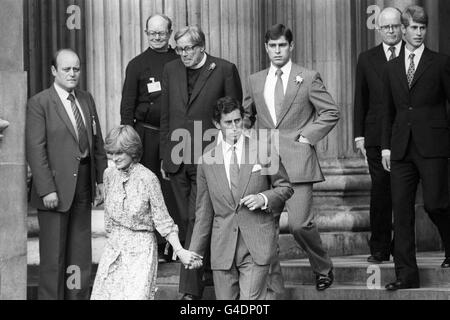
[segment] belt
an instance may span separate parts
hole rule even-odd
[[[141,126],[147,129],[158,131],[160,131],[160,128],[158,127],[156,127],[144,122],[136,122],[136,126],[137,125]]]

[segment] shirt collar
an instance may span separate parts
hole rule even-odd
[[[240,154],[242,150],[243,146],[244,138],[244,132],[241,136],[236,143],[237,144],[231,145],[224,140],[223,136],[221,131],[219,131],[218,138],[218,144],[221,144],[222,147],[223,155],[227,154],[233,147],[236,147],[236,150],[237,154]]]
[[[406,59],[409,59],[410,54],[413,53],[415,54],[415,58],[420,58],[422,55],[425,49],[425,45],[423,43],[421,46],[413,51],[409,51],[405,45],[405,55]]]
[[[390,57],[391,52],[390,51],[390,47],[392,46],[385,44],[383,41],[383,48],[385,53],[387,57]],[[397,57],[400,55],[402,45],[402,41],[401,40],[398,44],[393,46],[394,47],[396,48],[395,53]]]
[[[201,62],[195,66],[194,66],[189,69],[196,70],[202,68],[206,63],[207,58],[207,54],[206,53],[204,53],[203,52],[204,56]]]
[[[69,92],[64,89],[55,82],[54,85],[55,90],[56,90],[58,95],[62,101],[66,101],[70,94],[74,94],[73,95],[76,99],[75,90],[71,91],[73,92]]]
[[[281,68],[283,75],[289,75],[291,71],[292,67],[292,61],[290,60],[289,59],[288,63]],[[277,68],[272,62],[271,65],[269,72],[269,75],[274,76],[276,75],[276,71],[278,70],[278,66]]]

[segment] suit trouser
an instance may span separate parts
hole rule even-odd
[[[160,183],[165,203],[169,213],[179,227],[179,237],[181,242],[184,241],[186,232],[185,227],[182,223],[179,213],[171,183],[163,179],[162,178],[160,168],[159,146],[160,136],[160,131],[156,128],[152,129],[149,127],[145,127],[139,122],[135,124],[135,130],[140,136],[143,147],[143,153],[140,162],[157,176]],[[156,231],[155,232],[159,245],[166,243],[165,239]]]
[[[391,250],[392,228],[392,206],[391,191],[390,174],[382,167],[381,147],[366,147],[367,157],[372,184],[371,187],[370,212],[370,229],[371,227],[370,250],[371,254],[380,254],[389,257]]]
[[[261,266],[256,264],[253,259],[242,236],[241,232],[239,232],[235,255],[232,266],[230,270],[213,270],[213,275],[216,300],[265,300],[267,292],[267,284],[270,265],[264,265]]]
[[[196,180],[197,174],[197,166],[193,164],[186,165],[182,164],[178,172],[170,175],[170,178],[174,192],[182,222],[186,230],[186,236],[184,246],[184,248],[189,248],[194,227],[195,221],[195,212],[197,189],[197,184]],[[203,293],[204,287],[203,275],[205,266],[197,270],[189,270],[182,267],[180,271],[180,279],[179,290],[181,293],[190,294],[201,297]],[[207,264],[209,260],[209,255],[207,252],[203,259]],[[209,253],[209,243],[208,245],[208,251]]]
[[[415,204],[417,187],[420,179],[422,183],[424,206],[431,220],[437,227],[445,248],[446,257],[450,257],[450,211],[448,189],[448,158],[434,158],[428,159],[421,156],[414,142],[410,139],[405,158],[399,161],[391,160],[391,179],[394,216],[394,231],[395,239],[394,260],[397,279],[401,281],[419,285],[419,273],[416,258],[415,231]]]
[[[74,300],[89,299],[92,258],[91,237],[91,207],[92,195],[90,177],[90,164],[79,166],[75,195],[70,210],[64,213],[52,211],[38,211],[38,217],[40,230],[39,235],[39,245],[40,259],[38,299],[43,300]]]

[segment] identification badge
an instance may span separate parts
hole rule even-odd
[[[161,84],[159,81],[157,82],[156,83],[154,78],[150,78],[150,83],[147,84],[148,89],[148,93],[153,93],[162,91]]]

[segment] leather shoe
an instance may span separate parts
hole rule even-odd
[[[376,264],[380,264],[386,261],[386,262],[390,260],[390,259],[389,255],[383,255],[380,253],[374,253],[374,254],[369,256],[367,259],[368,262],[371,263]]]
[[[401,281],[398,281],[387,284],[385,287],[387,291],[394,291],[402,289],[408,289],[419,288],[419,286],[418,284],[406,283]]]
[[[190,294],[184,294],[181,298],[180,300],[201,300],[201,298],[197,296]]]
[[[450,258],[445,258],[444,262],[441,264],[441,268],[450,268]]]
[[[332,284],[334,280],[334,276],[333,271],[332,269],[328,274],[328,275],[317,274],[316,277],[316,289],[319,291],[323,291],[330,287]]]

